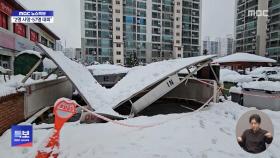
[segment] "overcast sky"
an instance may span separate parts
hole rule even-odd
[[[28,9],[38,10],[42,9],[49,10],[54,10],[55,18],[55,22],[52,24],[48,24],[47,26],[62,39],[63,45],[64,45],[66,40],[66,47],[81,47],[80,33],[80,0],[17,0],[20,2]],[[217,37],[224,37],[229,34],[233,34],[234,26],[234,0],[202,0],[202,40],[205,36],[209,36],[213,39]]]

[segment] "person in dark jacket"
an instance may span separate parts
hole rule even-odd
[[[251,128],[244,131],[242,135],[243,136],[238,137],[237,139],[240,146],[247,152],[257,154],[255,153],[260,153],[266,150],[266,144],[271,144],[273,139],[273,137],[271,133],[267,131],[260,128],[261,121],[261,117],[257,114],[254,114],[250,116],[249,121]]]

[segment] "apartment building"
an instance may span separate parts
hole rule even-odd
[[[272,58],[278,61],[279,64],[280,62],[280,0],[269,0],[268,3],[268,14],[269,12],[267,31],[267,47],[268,57]]]
[[[96,61],[101,63],[109,61],[110,63],[125,65],[131,58],[136,56],[140,63],[148,63],[161,60],[173,58],[178,58],[196,56],[200,54],[201,18],[201,0],[81,0],[81,33],[82,53],[84,62],[89,63]]]
[[[235,52],[243,52],[255,54],[264,56],[267,54],[266,47],[266,41],[267,37],[266,33],[267,27],[267,16],[263,16],[262,14],[257,14],[260,12],[269,10],[268,9],[268,0],[236,0],[235,11],[235,38],[236,42],[235,47]]]

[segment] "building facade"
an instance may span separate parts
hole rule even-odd
[[[28,50],[34,50],[41,51],[36,47],[36,43],[41,43],[44,45],[55,49],[56,40],[59,40],[59,37],[55,34],[43,24],[33,24],[11,23],[11,15],[13,10],[26,10],[23,6],[15,1],[0,0],[0,66],[13,70],[13,63],[15,57],[19,51]]]
[[[226,38],[226,46],[227,44],[226,51],[226,55],[229,55],[234,53],[235,41],[233,37],[233,35],[227,35]]]
[[[268,19],[267,36],[267,47],[268,57],[272,58],[278,61],[279,64],[280,62],[280,1],[278,0],[269,0],[268,9],[269,15]]]
[[[206,50],[207,50],[207,54],[214,55],[219,55],[221,50],[221,47],[220,40],[218,40],[218,38],[215,40],[211,40],[210,37],[205,37],[203,41],[203,50],[202,52]]]
[[[235,37],[236,41],[235,50],[237,52],[243,52],[255,54],[263,56],[265,56],[267,51],[266,50],[266,41],[267,35],[266,37],[267,21],[267,16],[258,16],[258,11],[264,11],[268,10],[268,0],[236,0],[235,11]]]
[[[125,65],[129,61],[132,56],[136,56],[139,62],[146,63],[165,59],[195,56],[200,55],[201,5],[200,0],[81,0],[81,35],[82,53],[85,63],[92,63],[96,61],[102,63],[108,61],[112,63]]]
[[[75,59],[75,49],[73,48],[66,48],[63,50],[63,54],[68,58],[71,59]]]

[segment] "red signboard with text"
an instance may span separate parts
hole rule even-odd
[[[12,10],[13,10],[11,6],[5,1],[4,0],[0,0],[0,11],[10,16],[12,14]]]
[[[7,29],[8,28],[7,21],[8,18],[7,15],[1,12],[0,13],[0,27]]]
[[[30,29],[30,40],[34,42],[38,42],[38,33]]]
[[[14,33],[15,33],[21,36],[26,37],[26,26],[24,24],[18,23],[14,23]]]

